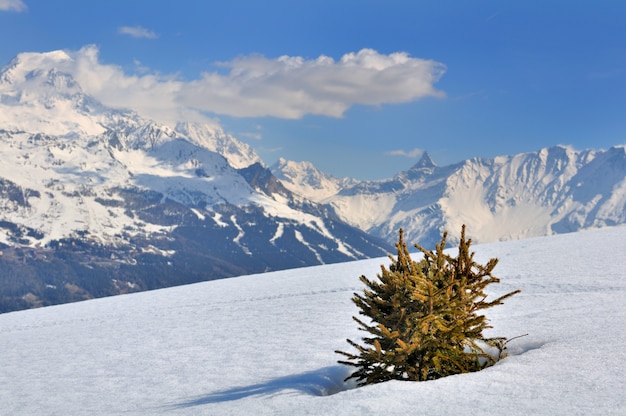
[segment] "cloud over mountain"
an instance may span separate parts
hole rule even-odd
[[[206,72],[201,79],[187,84],[182,92],[183,101],[199,109],[238,116],[269,116],[294,119],[309,114],[340,117],[353,105],[377,105],[407,102],[430,96],[443,96],[442,92],[436,90],[433,85],[445,71],[445,67],[437,62],[410,57],[405,53],[381,54],[371,49],[364,49],[356,53],[344,54],[338,62],[327,56],[321,56],[313,60],[307,60],[301,57],[282,56],[276,59],[271,59],[261,56],[244,56],[222,65],[231,70],[225,75],[214,72]]]
[[[228,62],[218,63],[225,71],[207,71],[198,79],[186,81],[175,75],[166,75],[155,73],[128,74],[119,66],[100,63],[98,47],[91,45],[76,51],[67,52],[73,59],[63,62],[64,70],[72,74],[87,93],[109,106],[132,108],[147,116],[163,122],[206,118],[207,113],[240,117],[253,117],[266,116],[290,119],[296,119],[308,114],[341,117],[353,105],[379,105],[414,101],[427,97],[441,97],[445,94],[433,86],[445,72],[445,66],[438,62],[411,57],[405,53],[381,54],[371,48],[346,54],[338,60],[323,55],[315,59],[285,56],[273,59],[258,55],[243,56]]]

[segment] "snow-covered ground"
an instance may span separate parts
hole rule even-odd
[[[487,313],[494,328],[488,335],[511,337],[530,334],[509,343],[510,356],[484,371],[425,382],[391,382],[360,388],[343,385],[349,370],[337,364],[334,350],[350,348],[344,339],[361,336],[351,318],[357,311],[349,298],[363,288],[358,278],[361,273],[373,278],[386,258],[276,272],[0,315],[0,413],[8,415],[274,415],[278,414],[347,415],[383,414],[388,415],[626,415],[626,226],[591,231],[473,246],[479,262],[495,256],[501,259],[494,272],[503,282],[490,288],[493,297],[518,288],[524,291]]]

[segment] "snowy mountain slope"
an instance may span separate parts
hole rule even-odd
[[[338,364],[336,350],[349,348],[345,338],[358,339],[362,336],[352,318],[358,311],[350,299],[353,293],[365,289],[358,276],[374,277],[389,260],[382,258],[241,277],[0,315],[0,349],[4,353],[0,374],[0,400],[3,412],[14,416],[40,414],[103,415],[291,415],[296,414],[359,415],[370,414],[403,415],[414,413],[430,415],[494,414],[501,415],[621,415],[626,407],[625,354],[626,280],[624,259],[612,254],[626,251],[626,226],[473,246],[479,263],[496,256],[501,260],[493,272],[502,282],[489,286],[489,299],[519,288],[523,292],[487,312],[493,328],[487,335],[512,337],[529,334],[509,343],[509,357],[483,371],[424,382],[389,382],[356,389],[342,382],[349,370]]]
[[[381,181],[369,181],[333,188],[321,184],[310,189],[300,184],[306,183],[310,167],[283,175],[280,170],[285,166],[298,166],[285,162],[276,167],[275,173],[289,189],[311,198],[323,195],[318,201],[330,204],[343,220],[390,242],[397,240],[397,230],[402,227],[410,239],[422,242],[436,242],[442,229],[457,230],[465,223],[477,229],[475,238],[481,242],[524,238],[626,223],[626,146],[617,146],[607,150],[591,150],[579,151],[563,146],[557,146],[536,152],[488,159],[476,158],[458,164],[442,167],[437,167],[427,153],[410,170],[397,174],[394,178]]]
[[[101,134],[104,130],[99,121],[105,118],[99,105],[86,97],[71,76],[62,70],[66,62],[71,59],[63,50],[43,54],[33,53],[25,53],[21,54],[0,70],[0,124],[4,130],[19,131],[49,132],[49,134],[62,135],[71,132],[82,134]]]
[[[312,200],[318,202],[324,202],[324,200],[335,195],[342,189],[358,183],[357,179],[347,178],[337,178],[331,175],[324,174],[320,171],[310,162],[297,162],[289,161],[283,158],[279,158],[279,160],[269,168],[275,176],[290,190],[296,194],[303,195]]]
[[[219,154],[223,156],[228,160],[230,165],[238,169],[244,168],[255,163],[259,163],[264,164],[262,160],[250,146],[244,143],[239,141],[219,128],[212,127],[207,124],[184,122],[180,122],[176,125],[175,130],[186,137],[195,144]]]
[[[260,188],[241,172],[251,166],[263,164],[250,147],[208,125],[182,122],[172,128],[141,116],[131,110],[108,108],[86,95],[70,73],[71,57],[62,51],[45,54],[21,54],[0,71],[0,249],[0,263],[7,272],[0,311],[50,303],[45,298],[74,300],[97,295],[85,288],[91,274],[101,287],[96,290],[101,296],[119,292],[114,280],[128,282],[124,288],[144,289],[255,272],[357,259],[385,254],[387,247],[385,243],[341,222],[331,211],[287,192]],[[51,261],[65,272],[49,275]],[[40,276],[26,284],[14,283],[34,276]],[[63,293],[50,294],[49,288],[55,288]],[[78,287],[83,291],[69,290],[68,284]]]

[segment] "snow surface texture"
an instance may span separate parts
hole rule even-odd
[[[626,349],[626,267],[626,226],[567,234],[473,246],[479,263],[494,257],[501,258],[494,274],[503,281],[490,287],[492,297],[520,288],[523,292],[488,312],[494,329],[484,335],[512,337],[529,333],[509,344],[510,356],[484,371],[425,382],[389,382],[356,389],[342,381],[350,370],[336,363],[335,349],[349,349],[346,338],[358,339],[361,335],[351,317],[358,312],[350,299],[353,292],[364,289],[358,278],[362,273],[371,278],[390,260],[383,258],[255,275],[0,315],[0,395],[2,415],[135,415],[158,414],[187,415],[245,415],[307,414],[322,415],[410,414],[437,415],[623,415],[626,409]]]

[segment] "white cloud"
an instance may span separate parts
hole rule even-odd
[[[231,69],[226,75],[213,72],[204,73],[201,79],[187,84],[181,92],[181,100],[201,110],[243,117],[269,116],[294,119],[310,114],[340,117],[353,105],[380,105],[390,103],[405,103],[429,96],[441,97],[445,94],[433,87],[445,70],[445,66],[435,61],[413,58],[405,53],[382,54],[370,49],[364,49],[358,52],[346,54],[338,62],[325,55],[313,60],[284,56],[272,60],[262,56],[244,56],[222,65]]]
[[[0,11],[14,11],[18,12],[25,11],[27,8],[26,4],[21,0],[0,0]]]
[[[386,152],[387,155],[394,156],[399,156],[411,158],[416,158],[420,156],[425,151],[422,149],[418,148],[414,148],[414,149],[406,151],[407,150],[394,150]]]
[[[182,118],[198,118],[207,113],[244,117],[270,116],[279,118],[296,119],[308,114],[341,117],[352,106],[411,102],[428,96],[441,97],[445,95],[433,87],[445,70],[444,65],[433,61],[410,57],[407,53],[382,54],[370,49],[344,55],[339,61],[323,56],[313,60],[284,56],[277,59],[270,59],[259,55],[245,56],[219,65],[229,69],[226,73],[206,72],[197,80],[185,81],[174,75],[166,76],[154,73],[127,74],[118,66],[99,63],[98,50],[95,46],[88,46],[71,53],[73,69],[71,71],[85,91],[109,106],[131,108],[143,114],[165,122],[172,122]]]
[[[118,33],[121,34],[128,35],[132,37],[139,38],[151,39],[155,39],[159,36],[155,32],[151,31],[140,26],[123,26],[118,29]]]
[[[99,63],[98,50],[96,46],[86,46],[78,51],[70,53],[72,60],[65,69],[73,75],[86,93],[94,97],[106,105],[118,108],[130,108],[147,117],[169,124],[174,124],[178,121],[211,121],[217,125],[218,123],[179,102],[177,98],[183,83],[174,76],[164,76],[151,73],[140,75],[128,75],[118,66]]]

